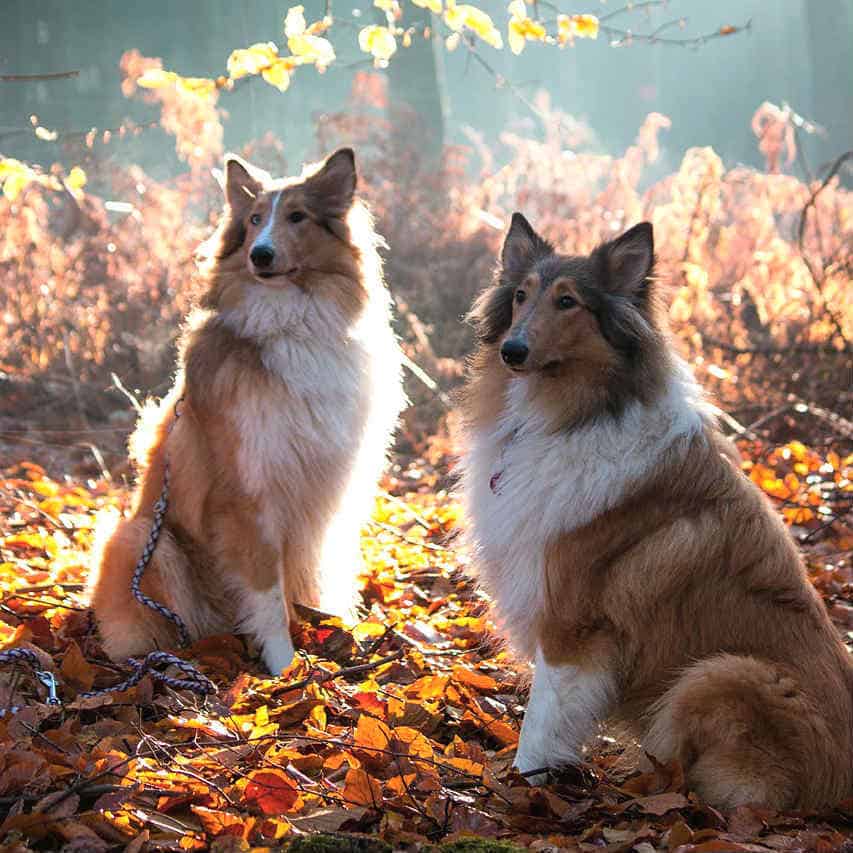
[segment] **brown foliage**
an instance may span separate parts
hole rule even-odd
[[[23,645],[36,649],[58,678],[61,707],[43,705],[44,693],[28,669],[0,664],[0,839],[20,832],[20,851],[76,840],[85,850],[130,843],[204,848],[225,837],[256,847],[273,847],[306,831],[375,833],[396,846],[421,845],[477,834],[533,847],[578,850],[646,844],[693,850],[843,849],[849,835],[850,803],[821,815],[785,815],[757,808],[721,814],[695,800],[677,764],[626,761],[612,741],[602,741],[583,767],[567,771],[546,787],[532,788],[511,769],[525,691],[525,668],[501,650],[486,612],[486,601],[463,574],[467,556],[451,547],[459,521],[459,507],[440,491],[435,470],[421,461],[388,478],[362,541],[367,570],[362,578],[363,620],[353,627],[308,611],[295,639],[303,651],[282,678],[269,678],[257,658],[238,637],[212,637],[181,653],[217,682],[219,692],[206,702],[147,680],[125,692],[82,701],[78,692],[116,684],[123,677],[104,656],[81,596],[96,509],[126,506],[127,493],[106,483],[57,482],[32,462],[4,472],[0,484],[0,650]],[[823,454],[794,441],[759,456],[750,444],[744,469],[784,509],[810,506],[810,493],[835,506],[853,496],[853,457]],[[838,520],[806,549],[811,576],[837,623],[853,642],[853,529]],[[804,533],[818,530],[824,523],[819,512],[794,526]]]
[[[188,174],[161,184],[135,168],[86,162],[93,193],[79,197],[32,183],[13,201],[0,197],[0,455],[5,469],[0,496],[0,647],[31,646],[58,675],[62,708],[48,707],[26,668],[0,668],[0,851],[69,845],[69,849],[172,847],[274,847],[304,831],[375,832],[399,847],[479,833],[542,849],[689,850],[846,849],[853,813],[850,800],[826,815],[780,815],[755,807],[724,816],[694,800],[675,765],[628,772],[620,748],[605,740],[584,767],[534,789],[510,770],[525,695],[524,670],[497,647],[484,599],[464,575],[467,558],[452,547],[459,509],[445,492],[452,448],[439,422],[472,340],[459,319],[489,277],[508,215],[520,207],[565,251],[584,251],[641,217],[654,221],[662,274],[673,288],[672,326],[689,360],[734,420],[746,472],[773,499],[804,547],[812,581],[848,640],[853,640],[850,383],[853,304],[850,299],[853,196],[834,179],[815,196],[799,245],[801,211],[817,189],[790,176],[726,168],[710,149],[693,149],[672,174],[652,179],[663,117],[652,116],[622,158],[590,153],[577,123],[553,112],[543,132],[506,133],[493,147],[512,159],[501,167],[481,147],[479,175],[468,151],[450,150],[440,165],[425,163],[398,141],[401,119],[384,120],[366,98],[349,115],[328,117],[317,130],[324,151],[344,137],[359,148],[367,194],[391,248],[387,268],[406,351],[439,385],[431,391],[415,381],[401,447],[362,543],[368,569],[361,588],[366,616],[354,629],[314,614],[294,638],[305,652],[282,680],[265,677],[244,642],[229,636],[204,640],[185,653],[221,687],[208,705],[145,680],[124,694],[74,701],[79,691],[113,685],[122,677],[102,654],[80,594],[95,510],[126,504],[126,491],[81,465],[80,478],[52,479],[36,463],[11,463],[37,453],[71,474],[66,447],[96,445],[118,476],[131,415],[109,376],[115,372],[126,387],[164,391],[178,323],[192,298],[195,248],[208,233],[218,191],[201,168],[219,155],[215,127],[205,136],[193,122],[218,121],[214,105],[206,113],[172,104],[163,122],[182,139],[198,138],[202,149]],[[282,156],[274,140],[262,140],[248,155],[265,166]],[[142,56],[126,58],[128,81],[153,66]]]

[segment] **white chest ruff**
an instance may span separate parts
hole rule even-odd
[[[367,355],[363,352],[346,352],[344,358],[333,347],[320,343],[282,338],[266,345],[261,359],[272,377],[270,394],[247,394],[234,412],[240,436],[240,465],[247,490],[251,495],[261,496],[272,486],[288,481],[303,482],[311,467],[316,466],[319,460],[340,460],[354,453],[364,429],[366,392],[361,380]]]
[[[518,652],[532,657],[535,647],[534,631],[544,592],[544,555],[546,546],[557,537],[582,526],[613,507],[649,475],[663,453],[678,438],[700,431],[703,419],[700,392],[683,367],[672,377],[669,388],[653,406],[632,403],[619,420],[604,418],[568,433],[550,432],[540,416],[526,404],[524,379],[511,381],[504,413],[491,430],[479,430],[469,436],[469,449],[463,461],[461,481],[475,559],[486,589],[496,601],[499,618]]]

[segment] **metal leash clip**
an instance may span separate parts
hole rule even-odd
[[[44,670],[37,670],[35,673],[36,678],[47,688],[48,692],[47,704],[52,705],[60,705],[61,703],[57,693],[57,683],[55,677],[51,672]]]

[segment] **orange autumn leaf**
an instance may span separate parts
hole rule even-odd
[[[191,805],[190,809],[196,815],[204,830],[212,839],[225,835],[246,839],[256,823],[256,819],[251,817],[243,818],[227,811],[213,809],[197,805]]]
[[[283,771],[274,769],[253,770],[249,775],[247,784],[244,792],[244,800],[248,803],[255,806],[265,815],[271,816],[296,811],[301,807],[301,800],[300,793],[294,780]]]
[[[78,645],[72,641],[69,645],[62,662],[60,671],[63,678],[67,680],[83,691],[87,691],[91,689],[95,679],[95,670],[85,659]]]
[[[474,670],[464,667],[458,666],[453,668],[452,673],[453,679],[458,682],[474,688],[479,691],[484,692],[496,691],[499,685],[492,677]]]
[[[346,803],[379,808],[382,803],[382,789],[381,784],[364,770],[357,768],[352,768],[346,774],[343,792],[343,797]]]
[[[393,735],[388,725],[373,717],[363,714],[359,716],[355,732],[354,743],[358,746],[370,749],[387,749]]]

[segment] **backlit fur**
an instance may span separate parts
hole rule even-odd
[[[683,762],[690,786],[709,802],[726,807],[759,800],[777,807],[817,807],[848,797],[853,786],[853,669],[849,655],[807,578],[794,542],[763,494],[741,473],[688,368],[668,342],[654,288],[652,226],[643,223],[584,258],[559,255],[517,214],[509,231],[496,281],[477,299],[471,316],[479,341],[464,399],[468,438],[460,475],[477,567],[513,646],[536,666],[515,764],[524,772],[577,760],[604,719],[631,724],[650,754]],[[524,363],[509,368],[499,355],[506,341],[523,342],[529,351]]]
[[[163,402],[147,404],[131,441],[131,455],[140,475],[130,517],[102,528],[91,583],[91,599],[107,653],[116,660],[177,642],[172,624],[134,601],[129,582],[152,523],[152,508],[161,491],[166,453],[169,458],[171,489],[163,533],[143,581],[143,590],[181,615],[193,638],[240,628],[255,637],[272,673],[289,664],[293,653],[288,629],[291,604],[298,602],[343,615],[353,606],[354,581],[359,569],[359,530],[367,515],[402,401],[399,348],[389,325],[389,304],[370,215],[356,198],[353,153],[346,148],[298,178],[276,180],[233,157],[226,161],[226,208],[219,227],[205,247],[207,290],[185,323],[175,385]],[[252,262],[252,248],[262,244],[274,250],[274,262],[261,270]],[[168,435],[180,397],[180,417]]]

